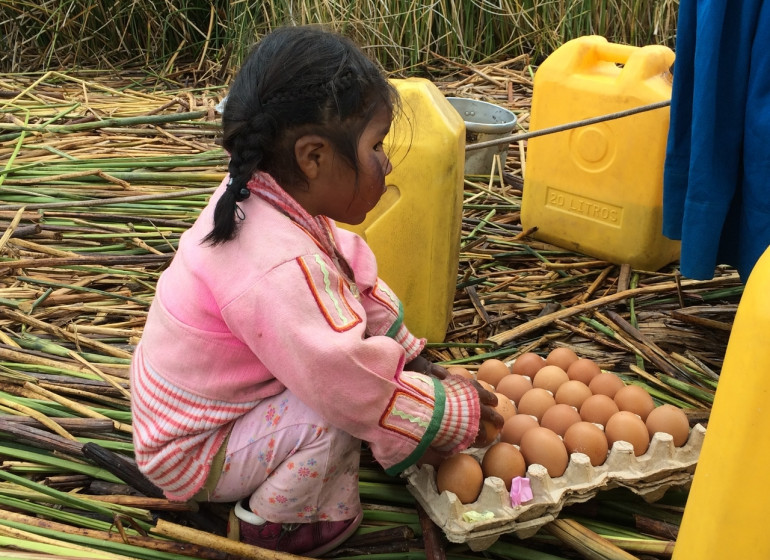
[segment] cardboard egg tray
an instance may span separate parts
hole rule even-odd
[[[441,528],[450,542],[467,544],[474,551],[484,550],[496,542],[500,535],[512,532],[523,539],[534,535],[542,526],[556,518],[563,507],[587,501],[601,491],[624,486],[649,502],[658,501],[670,487],[685,485],[691,481],[705,434],[705,428],[699,424],[692,428],[687,442],[682,447],[675,447],[671,435],[664,433],[655,433],[646,453],[638,457],[634,456],[631,444],[623,441],[615,442],[604,464],[594,467],[584,453],[573,453],[564,475],[552,479],[542,465],[534,464],[529,466],[526,475],[530,482],[533,499],[518,506],[512,506],[510,496],[502,480],[495,477],[486,477],[480,496],[474,503],[462,504],[452,492],[437,493],[436,469],[432,465],[412,466],[404,472],[409,490],[437,526]],[[480,513],[491,512],[495,517],[474,522],[465,521],[463,514],[474,511]],[[474,449],[467,451],[481,460],[486,449]]]

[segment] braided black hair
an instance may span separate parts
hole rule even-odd
[[[215,207],[213,228],[204,241],[218,244],[234,238],[237,225],[238,203],[249,196],[248,182],[256,171],[268,172],[279,184],[296,186],[307,182],[294,157],[294,144],[299,137],[306,134],[317,134],[329,139],[339,154],[357,171],[357,145],[359,137],[377,109],[385,105],[392,112],[397,102],[397,94],[378,67],[370,60],[348,38],[317,26],[290,26],[277,29],[262,38],[250,52],[231,85],[223,112],[223,146],[230,154],[229,171],[230,183]]]

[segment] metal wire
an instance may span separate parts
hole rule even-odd
[[[640,113],[665,107],[670,105],[671,100],[667,100],[638,107],[574,122],[538,130],[466,145],[465,150],[470,151],[531,138],[535,137],[559,132],[598,123],[625,117]]]

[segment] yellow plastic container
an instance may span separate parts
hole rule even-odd
[[[770,248],[759,259],[748,279],[734,321],[703,445],[694,476],[673,556],[676,560],[770,559],[770,545],[767,522],[770,517],[770,479],[767,474],[770,463],[770,387],[767,374],[770,369],[770,308],[767,303],[770,290]]]
[[[402,113],[398,115],[385,142],[394,169],[386,179],[387,191],[360,226],[340,225],[363,236],[377,257],[380,277],[392,288],[404,304],[404,322],[413,333],[432,342],[443,342],[451,318],[457,279],[462,214],[465,144],[465,125],[462,118],[433,83],[421,78],[391,79],[401,98]]]
[[[564,248],[619,264],[628,263],[637,269],[655,270],[679,258],[680,243],[662,236],[662,181],[670,110],[662,108],[617,119],[533,138],[528,141],[521,219],[524,228],[538,227],[534,237]],[[585,36],[565,43],[546,59],[535,73],[530,127],[533,131],[604,115],[670,99],[673,50],[663,46],[635,47],[610,43],[601,36]]]

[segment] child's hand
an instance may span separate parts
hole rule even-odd
[[[408,371],[414,371],[426,374],[441,380],[445,378],[449,373],[445,368],[433,363],[421,356],[418,356],[404,366],[404,369]]]
[[[482,447],[489,444],[484,423],[491,423],[498,431],[503,428],[504,419],[495,409],[498,403],[497,396],[493,393],[483,388],[475,379],[472,383],[478,392],[481,405],[480,423],[479,432],[473,445],[475,447]]]

